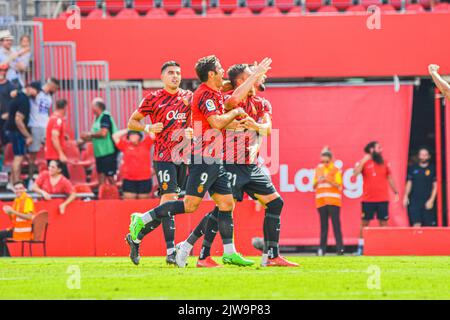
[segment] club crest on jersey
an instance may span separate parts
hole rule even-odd
[[[206,104],[206,107],[208,111],[212,111],[216,110],[216,107],[213,100],[209,99],[208,99],[205,104]]]
[[[202,193],[204,191],[204,187],[203,184],[200,184],[198,187],[197,191],[199,192],[197,193]]]

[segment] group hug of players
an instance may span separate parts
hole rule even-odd
[[[265,214],[263,225],[264,245],[261,266],[285,266],[294,267],[299,265],[287,260],[279,254],[280,218],[284,202],[270,179],[255,162],[262,137],[271,134],[271,104],[257,94],[264,89],[264,83],[272,61],[269,57],[256,64],[237,64],[230,67],[227,72],[228,81],[224,81],[225,72],[216,56],[200,58],[194,67],[201,84],[195,92],[181,89],[181,67],[174,61],[165,62],[161,70],[161,78],[165,87],[147,95],[129,119],[128,129],[155,134],[154,164],[161,197],[160,205],[144,213],[133,213],[126,240],[130,248],[130,258],[135,265],[140,263],[139,246],[145,236],[162,224],[167,250],[167,263],[185,267],[191,250],[198,239],[204,236],[197,267],[221,267],[210,255],[210,249],[217,233],[221,235],[223,246],[222,263],[242,266],[252,266],[255,262],[244,257],[236,251],[234,244],[233,212],[236,201],[242,201],[244,192],[264,206]],[[195,212],[207,191],[216,204],[213,211],[206,215],[186,240],[175,246],[174,240],[175,226],[174,215]],[[173,136],[181,130],[188,139],[192,150],[185,161],[174,160],[175,149],[180,146],[180,140]],[[245,144],[239,143],[239,135],[253,132],[257,138]],[[187,194],[179,201],[179,192],[185,183]],[[151,119],[151,124],[142,123],[147,116]],[[222,149],[234,147],[232,153]],[[202,130],[191,129],[200,125]]]

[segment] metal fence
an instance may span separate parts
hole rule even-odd
[[[0,16],[9,16],[11,15],[10,4],[8,1],[0,1]]]
[[[77,138],[79,133],[79,125],[78,90],[78,82],[76,60],[75,42],[44,42],[44,72],[45,78],[54,77],[60,81],[60,88],[54,96],[54,100],[62,99],[66,99],[69,105],[67,115],[69,126],[72,131],[74,136]]]
[[[43,26],[41,22],[13,22],[1,26],[1,29],[7,29],[11,32],[15,39],[15,50],[21,50],[20,43],[23,37],[28,35],[30,42],[30,58],[28,66],[25,72],[21,74],[22,82],[26,84],[32,81],[44,81],[44,71],[43,73],[44,66],[43,33]]]
[[[142,98],[142,83],[138,82],[120,82],[114,83],[114,82],[108,84],[110,96],[108,101],[107,97],[107,105],[119,129],[127,128],[127,123],[129,118],[132,113],[137,107]]]
[[[79,116],[77,122],[79,125],[79,132],[89,131],[93,122],[93,117],[90,109],[92,100],[97,97],[100,97],[106,101],[109,101],[109,64],[105,61],[84,61],[76,63],[78,80],[78,96],[79,110],[78,114]]]

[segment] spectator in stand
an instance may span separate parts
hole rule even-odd
[[[389,162],[383,158],[381,145],[376,141],[372,141],[366,145],[364,149],[365,155],[361,161],[356,166],[354,170],[353,177],[357,177],[361,173],[363,178],[362,220],[357,254],[362,256],[364,242],[362,236],[362,229],[370,225],[370,221],[373,220],[375,213],[377,217],[380,227],[387,227],[389,216],[388,210],[389,202],[389,185],[395,194],[395,202],[399,201],[399,193],[396,187],[392,176]]]
[[[111,136],[117,131],[117,128],[113,118],[107,110],[104,101],[100,98],[95,98],[92,102],[92,109],[95,117],[95,121],[90,132],[81,133],[81,140],[85,142],[92,141],[94,150],[94,155],[96,159],[96,168],[98,175],[100,185],[106,182],[113,184],[114,182],[114,177],[117,172],[117,149]]]
[[[14,189],[16,196],[12,206],[7,205],[3,207],[4,213],[8,215],[12,223],[12,228],[0,231],[0,256],[10,256],[9,250],[4,240],[11,238],[15,240],[31,240],[33,236],[32,233],[32,222],[35,212],[34,203],[31,197],[26,192],[25,184],[21,181],[17,181],[14,186]]]
[[[20,72],[24,72],[26,70],[27,66],[22,62],[19,59],[30,52],[30,47],[21,49],[22,50],[17,51],[13,48],[13,44],[14,38],[9,30],[2,30],[0,33],[1,46],[0,49],[0,64],[9,64],[9,69],[7,75],[7,79],[14,85],[17,90],[24,86],[24,83],[21,83]]]
[[[29,120],[30,108],[30,100],[35,98],[40,90],[40,86],[39,82],[33,82],[26,86],[25,91],[19,91],[11,102],[10,105],[8,119],[5,125],[6,133],[9,140],[12,144],[14,157],[11,172],[11,186],[13,186],[16,182],[20,180],[21,167],[26,151],[26,147],[32,143],[32,137],[27,125]]]
[[[7,138],[5,134],[5,124],[8,117],[9,110],[9,106],[12,99],[11,94],[15,89],[11,82],[7,80],[6,75],[9,68],[7,64],[0,64],[0,142],[4,147],[8,142]]]
[[[431,156],[429,150],[426,148],[422,148],[418,151],[417,158],[417,163],[410,166],[408,169],[406,188],[405,194],[403,202],[404,206],[408,208],[408,214],[411,226],[417,227],[426,226],[436,226],[436,213],[434,209],[435,200],[437,195],[437,191],[436,172],[434,166],[430,162]]]
[[[66,163],[67,163],[67,158],[64,152],[65,138],[65,123],[64,118],[66,113],[67,103],[66,99],[61,99],[56,102],[55,110],[50,117],[48,123],[46,130],[45,149],[45,155],[48,166],[52,160],[59,160],[61,163],[61,168],[62,172],[65,177],[69,178],[69,175]]]
[[[59,80],[50,77],[44,85],[35,100],[31,101],[30,116],[29,126],[33,137],[33,143],[28,147],[29,155],[29,176],[32,177],[35,171],[35,167],[36,155],[40,150],[45,141],[46,135],[46,130],[49,119],[49,113],[52,108],[53,101],[52,96],[59,88]]]
[[[18,50],[19,52],[23,52],[23,54],[18,57],[18,61],[23,67],[24,68],[19,71],[20,82],[23,86],[27,81],[26,76],[27,71],[29,70],[31,58],[31,39],[29,35],[23,35],[20,37],[20,41]]]
[[[62,173],[63,163],[58,160],[50,160],[48,167],[48,171],[44,171],[40,173],[33,186],[32,190],[37,193],[41,195],[45,200],[49,200],[52,198],[51,195],[60,194],[65,194],[69,196],[64,202],[59,205],[59,210],[60,214],[64,214],[68,205],[75,200],[77,196],[74,188],[72,184]]]
[[[325,147],[321,153],[321,162],[315,170],[314,183],[314,188],[316,192],[316,204],[320,217],[321,230],[320,241],[320,247],[317,255],[322,256],[326,254],[328,234],[328,222],[331,216],[336,243],[337,255],[343,255],[344,251],[340,219],[340,210],[342,202],[342,171],[334,165],[333,156],[328,147]]]
[[[153,142],[152,138],[148,135],[137,131],[130,131],[126,130],[121,130],[113,134],[113,139],[119,151],[123,152],[122,174],[123,172],[123,187],[122,185],[124,199],[142,199],[149,198],[152,187],[151,170],[151,160],[150,155]]]

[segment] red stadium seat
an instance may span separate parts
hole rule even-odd
[[[306,7],[309,11],[314,10],[318,10],[323,4],[322,0],[305,0],[305,3]]]
[[[389,3],[390,4],[396,9],[399,10],[402,8],[402,0],[390,0]]]
[[[120,194],[117,186],[116,185],[108,184],[102,184],[99,188],[99,193],[98,195],[99,199],[103,200],[107,200],[120,199]]]
[[[278,7],[268,6],[269,7],[265,7],[261,12],[261,16],[281,16],[283,15]]]
[[[145,17],[148,18],[164,18],[168,17],[168,13],[163,9],[161,8],[154,8],[150,10],[149,10],[146,15]]]
[[[288,11],[292,9],[297,6],[294,0],[275,0],[275,6],[281,10],[284,11]]]
[[[223,11],[227,13],[231,13],[233,11],[238,7],[238,0],[218,0],[218,7],[222,9]]]
[[[247,7],[238,7],[232,12],[232,16],[237,17],[248,17],[253,16],[253,14],[251,10]]]
[[[450,4],[448,3],[440,3],[436,5],[432,8],[433,12],[445,12],[450,11]]]
[[[422,7],[426,9],[430,9],[431,7],[431,2],[433,1],[429,0],[419,0],[418,2],[421,6],[422,4]]]
[[[326,5],[321,7],[316,11],[319,13],[337,13],[338,11],[334,6],[328,5]]]
[[[85,169],[82,165],[74,164],[69,162],[67,165],[68,170],[70,178],[70,182],[71,181],[73,185],[87,185],[86,174]]]
[[[103,10],[101,9],[93,9],[87,16],[87,18],[92,19],[99,19],[103,18]],[[106,16],[107,18],[111,16],[110,15],[107,11],[106,13]]]
[[[395,7],[389,4],[384,4],[380,6],[380,9],[382,13],[393,13],[397,12],[395,8],[393,8]]]
[[[260,13],[267,5],[267,1],[265,0],[246,0],[247,7],[254,12]]]
[[[191,0],[191,4],[190,7],[194,9],[197,13],[202,13],[204,8],[203,7],[203,0]],[[208,4],[207,1],[205,1],[207,8]]]
[[[406,7],[406,12],[423,12],[426,10],[419,4],[408,4]]]
[[[146,13],[146,12],[154,7],[154,3],[153,0],[134,0],[134,9],[138,11],[140,13]]]
[[[4,154],[3,165],[9,167],[11,167],[13,160],[14,157],[12,144],[10,143],[9,143],[4,146]]]
[[[74,140],[69,140],[68,142],[67,140],[64,146],[64,150],[63,150],[65,154],[68,159],[68,161],[75,164],[79,162],[80,160],[80,151],[78,147],[77,142]]]
[[[76,5],[79,7],[82,14],[86,14],[97,8],[95,0],[92,1],[88,0],[84,0],[80,1],[76,1]]]
[[[129,19],[138,18],[140,17],[138,12],[134,9],[130,9],[126,8],[124,9],[122,9],[116,16],[116,18],[121,19]]]
[[[92,190],[90,186],[86,185],[76,185],[75,187],[74,185],[75,192],[78,193],[92,193]]]
[[[357,12],[366,12],[367,8],[362,5],[358,4],[360,5],[349,6],[351,7],[347,8],[345,12],[350,12],[348,13]]]
[[[338,9],[338,10],[342,10],[347,9],[351,7],[353,2],[351,1],[353,0],[332,0],[331,2],[331,6],[332,5]]]
[[[380,0],[360,0],[359,4],[367,8],[368,7],[372,5],[380,6],[382,3],[382,1]]]
[[[210,17],[221,17],[225,16],[224,12],[220,8],[216,7],[210,7],[212,8],[208,8],[207,11],[206,15]]]
[[[169,13],[174,13],[180,9],[182,8],[182,0],[163,0],[162,4],[162,8],[163,8]]]
[[[110,13],[117,13],[123,9],[124,7],[125,9],[125,1],[123,0],[105,0],[106,6],[107,11]]]
[[[180,18],[190,18],[195,17],[197,16],[194,10],[194,9],[187,7],[183,7],[176,12],[175,17]]]
[[[94,152],[93,145],[91,142],[87,142],[89,143],[86,143],[85,148],[81,153],[81,161],[78,163],[86,167],[91,167],[95,162]]]
[[[287,15],[290,16],[298,16],[303,14],[302,9],[300,6],[296,6],[292,8],[288,11]],[[307,12],[307,9],[306,10]]]

